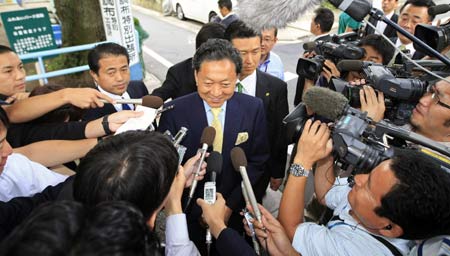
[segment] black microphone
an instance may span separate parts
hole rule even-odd
[[[204,128],[200,141],[201,145],[202,145],[199,151],[201,154],[199,162],[196,170],[194,179],[191,186],[188,197],[188,200],[185,209],[185,213],[188,208],[193,198],[194,193],[198,182],[196,179],[198,176],[200,172],[201,168],[201,166],[205,158],[206,152],[207,154],[208,147],[212,145],[214,140],[216,131],[213,127],[209,126]]]
[[[450,4],[442,4],[434,6],[428,8],[428,13],[430,16],[434,16],[445,13],[449,11],[450,11]]]
[[[337,120],[348,113],[360,113],[362,117],[362,112],[349,106],[347,98],[341,94],[327,88],[317,87],[311,87],[303,96],[303,102],[315,113],[331,120]],[[441,143],[436,142],[428,138],[411,131],[399,127],[385,121],[381,121],[377,123],[370,120],[365,120],[376,126],[376,129],[386,134],[418,144],[429,148],[450,157],[450,148]]]
[[[358,60],[342,60],[338,62],[337,67],[340,72],[355,71],[361,71],[363,68],[368,66],[368,63],[372,63]]]
[[[257,219],[261,224],[262,222],[262,216],[260,211],[258,207],[257,201],[251,184],[246,170],[247,163],[247,159],[246,158],[245,153],[242,148],[238,147],[235,147],[231,150],[230,155],[233,166],[237,172],[241,174],[242,179],[245,190],[247,192],[248,198],[253,209],[255,213]]]
[[[329,2],[338,8],[346,13],[354,19],[359,22],[361,22],[364,18],[366,16],[369,14],[372,8],[372,4],[369,1],[365,0],[329,0]]]
[[[216,199],[216,176],[221,174],[222,168],[222,155],[216,151],[212,151],[208,157],[207,162],[207,171],[210,176],[210,182],[206,182],[204,188],[204,199],[207,203],[214,204]],[[206,233],[207,254],[210,255],[210,248],[212,241],[212,237],[209,227]]]
[[[253,28],[258,31],[260,31],[265,28],[282,28],[286,27],[288,23],[296,21],[300,15],[320,4],[321,0],[284,0],[280,1],[270,0],[239,0],[239,8],[237,9],[237,13],[240,19]]]

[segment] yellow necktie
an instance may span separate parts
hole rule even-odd
[[[222,124],[221,123],[219,117],[220,112],[221,114],[222,109],[220,108],[211,108],[212,113],[214,118],[213,119],[211,125],[211,126],[215,128],[216,132],[216,133],[213,145],[214,151],[216,151],[220,153],[222,152],[223,136]]]

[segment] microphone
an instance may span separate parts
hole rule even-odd
[[[349,106],[347,98],[341,94],[333,91],[327,88],[317,87],[313,87],[307,90],[303,96],[303,102],[314,112],[319,115],[332,120],[336,120],[349,113],[359,113],[362,117],[362,112]],[[416,133],[394,125],[385,121],[381,121],[377,123],[370,120],[364,120],[371,124],[375,125],[376,129],[382,133],[412,142],[424,146],[450,157],[450,148],[441,143],[436,142],[428,138]]]
[[[450,4],[441,4],[439,5],[433,6],[428,8],[428,14],[431,16],[436,16],[440,14],[446,13],[446,12],[450,11]]]
[[[349,107],[348,103],[348,99],[343,95],[339,93],[333,91],[327,88],[319,87],[312,87],[306,91],[302,98],[305,105],[311,109],[315,113],[331,120],[336,120],[340,118],[345,112]]]
[[[210,204],[214,204],[216,199],[216,176],[220,174],[222,169],[222,155],[216,151],[212,151],[208,157],[207,162],[207,171],[210,175],[210,182],[206,182],[204,188],[204,200]],[[206,233],[207,254],[210,255],[210,248],[212,241],[212,237],[209,227]]]
[[[176,134],[173,139],[173,145],[176,147],[178,147],[183,139],[184,139],[187,134],[188,129],[185,127],[181,127],[179,131]]]
[[[329,0],[329,2],[333,5],[346,13],[354,19],[359,22],[361,22],[364,18],[366,16],[371,12],[372,6],[372,5],[369,1],[365,0]]]
[[[255,213],[257,219],[261,224],[262,222],[262,216],[258,206],[254,192],[247,173],[246,168],[247,164],[247,160],[245,154],[245,152],[239,147],[235,147],[231,150],[230,155],[233,166],[237,172],[240,172],[242,179],[243,184],[247,193],[250,203]]]
[[[338,62],[337,67],[340,72],[353,71],[359,71],[363,69],[363,68],[367,66],[367,62],[362,61],[358,60],[342,60]]]
[[[288,23],[296,21],[300,15],[320,4],[321,0],[276,0],[278,1],[270,0],[239,0],[239,7],[236,11],[240,19],[253,28],[258,31],[260,31],[265,28],[282,28],[286,27]]]
[[[160,108],[163,104],[164,103],[162,99],[156,96],[150,95],[146,95],[140,99],[117,99],[115,100],[116,104],[130,104],[143,105],[143,106],[151,108],[156,109]],[[104,103],[110,103],[103,99],[99,99]]]
[[[312,41],[314,42],[307,42],[303,44],[303,48],[305,51],[310,52],[314,50],[315,50],[317,44],[315,43],[317,42]]]
[[[204,128],[200,141],[201,145],[202,145],[199,151],[201,154],[200,158],[191,187],[189,193],[188,200],[185,209],[185,213],[188,208],[193,198],[194,193],[198,182],[196,179],[198,176],[200,172],[202,163],[204,161],[207,151],[208,147],[212,145],[214,140],[216,131],[213,127],[209,126]]]
[[[259,244],[257,240],[256,235],[253,224],[249,221],[253,219],[249,211],[245,208],[243,209],[244,217],[247,221],[247,225],[248,225],[251,232],[251,235],[254,248],[257,255],[260,255],[260,251]],[[250,204],[250,201],[249,196],[247,190],[246,190],[243,182],[241,182],[242,193],[244,197],[246,204]]]

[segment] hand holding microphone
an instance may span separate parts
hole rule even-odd
[[[208,147],[212,145],[215,137],[216,132],[214,128],[209,126],[204,129],[201,137],[200,142],[202,146],[199,150],[200,155],[200,159],[199,163],[201,163],[204,161],[207,151]],[[194,195],[195,190],[197,186],[198,181],[196,179],[198,176],[200,172],[201,168],[201,164],[199,164],[194,174],[194,179],[191,186],[188,197],[188,200],[185,208],[185,212],[189,207],[191,202]]]

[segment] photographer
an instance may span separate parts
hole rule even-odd
[[[355,175],[355,183],[352,187],[343,179],[335,179],[328,156],[331,151],[330,133],[326,125],[308,120],[299,141],[297,150],[280,206],[279,219],[291,240],[296,251],[303,255],[374,255],[401,255],[409,252],[409,241],[403,239],[424,239],[437,235],[448,234],[450,230],[449,214],[450,210],[450,175],[440,169],[439,165],[417,152],[410,150],[397,150],[393,158],[382,162],[367,174]],[[329,167],[316,169],[314,178],[316,194],[320,202],[334,210],[334,216],[325,227],[312,223],[303,223],[304,198],[305,186],[308,174],[316,163]],[[271,233],[264,235],[261,231],[262,225],[255,223],[261,239],[268,236],[269,251],[289,251],[289,248],[279,248],[280,240],[270,240]]]

